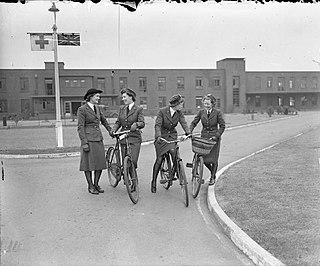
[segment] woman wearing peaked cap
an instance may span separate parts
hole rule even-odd
[[[217,141],[216,145],[212,149],[210,153],[204,157],[204,163],[211,173],[210,182],[209,180],[209,185],[213,185],[215,182],[218,165],[218,161],[220,148],[221,136],[225,129],[225,121],[222,112],[219,110],[214,108],[216,103],[216,98],[211,94],[207,94],[209,95],[204,96],[202,101],[204,108],[197,113],[190,125],[190,131],[192,132],[197,125],[200,120],[202,124],[201,138],[210,139]]]
[[[97,107],[100,97],[100,93],[103,91],[92,88],[87,91],[84,97],[87,103],[78,108],[77,116],[78,122],[77,130],[81,142],[80,159],[80,171],[84,171],[88,186],[89,193],[94,194],[104,193],[99,184],[100,177],[103,169],[106,169],[105,153],[102,133],[100,129],[100,122],[107,129],[110,135],[111,128],[98,106]],[[94,171],[94,183],[92,180],[92,171]]]
[[[177,140],[177,132],[176,127],[178,123],[180,123],[187,136],[190,132],[183,113],[181,111],[183,107],[183,103],[184,101],[181,95],[173,95],[169,101],[169,106],[160,109],[157,115],[155,126],[155,143],[154,143],[156,151],[156,160],[153,167],[153,172],[151,184],[151,192],[156,194],[156,187],[157,177],[160,169],[164,154],[169,151],[174,158],[176,152],[175,148],[176,144],[168,144],[164,142],[159,141],[159,136],[169,141]]]
[[[121,131],[130,130],[128,137],[128,142],[131,148],[131,155],[134,166],[137,168],[138,161],[142,140],[140,128],[141,129],[145,127],[145,123],[144,119],[143,108],[135,104],[136,98],[136,94],[131,88],[125,88],[120,91],[122,98],[125,105],[120,108],[119,114],[117,119],[111,132],[115,132],[120,129]],[[122,157],[124,158],[126,146],[125,140],[120,140]]]

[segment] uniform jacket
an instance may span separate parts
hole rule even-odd
[[[160,109],[157,115],[155,123],[155,138],[160,137],[170,141],[171,140],[176,140],[177,138],[177,131],[175,128],[179,122],[181,125],[186,134],[189,134],[190,132],[189,128],[185,119],[184,115],[181,111],[177,111],[175,112],[173,117],[171,117],[170,108],[170,107],[165,107]]]
[[[103,140],[102,131],[101,133],[100,127],[100,123],[110,132],[111,128],[98,106],[96,107],[97,111],[97,115],[93,110],[87,103],[78,108],[77,114],[78,122],[77,130],[81,141],[81,146],[88,143],[90,141],[99,141]]]
[[[120,128],[121,131],[128,130],[130,130],[132,124],[136,123],[138,129],[140,129],[144,128],[145,124],[144,119],[143,108],[134,104],[131,109],[127,115],[127,106],[124,106],[120,108],[119,114],[117,119],[114,125],[113,129],[115,132]],[[137,131],[130,132],[129,135],[128,139],[129,143],[141,143],[142,139],[140,130],[135,130]]]
[[[209,118],[208,119],[207,111],[204,109],[200,110],[194,118],[190,125],[190,131],[192,132],[197,125],[200,120],[202,124],[201,137],[204,138],[208,139],[214,136],[220,139],[220,138],[223,133],[225,129],[225,121],[223,117],[223,115],[221,111],[213,108],[211,113],[210,114]]]

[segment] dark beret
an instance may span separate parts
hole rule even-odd
[[[184,101],[181,95],[177,94],[178,95],[173,95],[169,101],[169,106],[172,107],[179,105],[179,104],[184,102]]]
[[[96,88],[93,88],[89,89],[86,93],[84,97],[84,101],[85,100],[89,97],[87,96],[91,96],[98,93],[102,93],[102,90],[94,89]]]
[[[121,94],[125,93],[130,96],[134,98],[135,99],[136,98],[136,94],[132,89],[128,88],[125,88],[121,90]]]

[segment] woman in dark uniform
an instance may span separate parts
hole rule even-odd
[[[120,108],[119,114],[112,131],[115,132],[121,127],[121,131],[129,130],[131,131],[128,136],[128,142],[131,148],[131,155],[135,168],[137,168],[137,164],[139,156],[142,139],[140,129],[144,128],[145,124],[144,119],[143,108],[135,104],[136,97],[136,93],[132,89],[128,88],[125,88],[121,90],[122,99],[125,105]],[[122,156],[124,157],[125,154],[126,144],[124,139],[120,141],[121,147]]]
[[[93,194],[97,194],[105,192],[99,187],[99,180],[103,169],[106,169],[105,152],[102,133],[99,126],[100,122],[107,129],[110,135],[111,128],[97,105],[99,101],[101,91],[93,88],[88,90],[84,97],[87,103],[78,108],[77,114],[78,122],[77,130],[81,141],[80,167],[80,171],[84,171],[88,186],[89,193]],[[94,171],[94,182],[92,182],[92,171]]]
[[[211,93],[203,97],[203,103],[204,109],[200,110],[199,111],[193,120],[190,125],[190,131],[192,132],[197,125],[201,119],[202,126],[201,137],[207,139],[212,139],[218,142],[216,144],[212,149],[210,153],[204,157],[204,163],[211,173],[210,182],[209,180],[209,185],[213,185],[215,182],[218,165],[218,160],[220,148],[221,136],[225,129],[225,121],[223,115],[221,111],[214,108],[216,103],[216,99]]]
[[[156,183],[158,174],[160,169],[163,156],[168,150],[174,158],[175,154],[175,143],[169,144],[160,141],[159,136],[169,141],[177,140],[177,131],[175,129],[179,121],[186,135],[190,135],[190,132],[183,113],[181,111],[184,101],[181,95],[174,95],[169,101],[169,107],[165,107],[160,109],[157,115],[155,123],[155,143],[154,143],[156,151],[156,160],[153,167],[153,174],[151,184],[151,192],[156,194]]]

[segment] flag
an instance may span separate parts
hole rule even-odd
[[[71,46],[80,46],[80,34],[78,33],[58,33],[58,45]]]
[[[52,33],[28,33],[30,34],[31,48],[32,51],[52,51],[54,50],[53,35]]]

